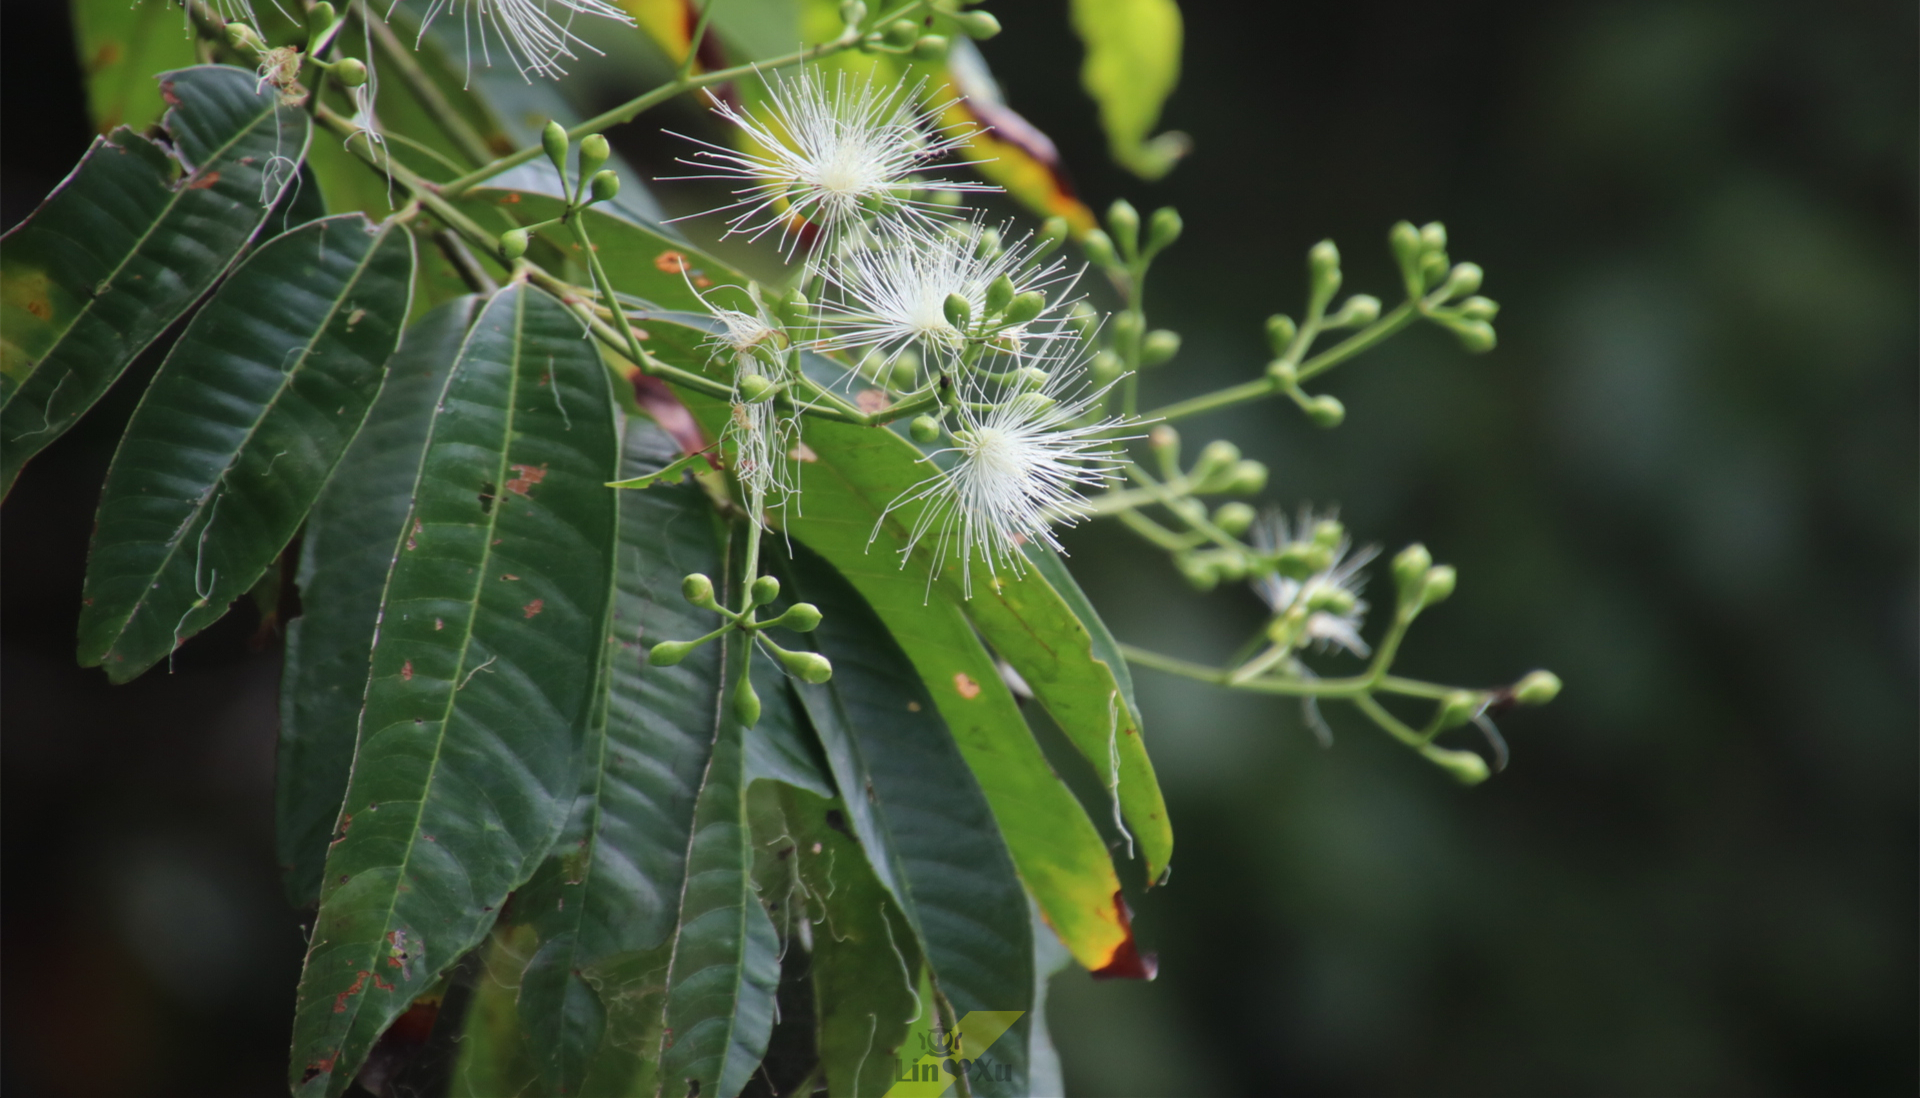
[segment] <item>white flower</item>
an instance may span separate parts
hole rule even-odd
[[[772,399],[746,400],[740,391],[740,382],[759,373],[751,367],[751,357],[741,357],[728,424],[722,434],[722,445],[732,464],[731,472],[746,494],[749,508],[755,520],[764,523],[769,506],[780,507],[796,497],[797,486],[791,476],[790,452],[799,444],[798,424],[793,416],[780,414]]]
[[[976,220],[942,227],[907,226],[877,235],[868,245],[851,242],[837,252],[825,272],[836,293],[820,307],[822,322],[831,332],[817,344],[824,349],[853,350],[872,348],[890,362],[914,343],[947,358],[965,349],[968,334],[955,327],[945,312],[949,295],[964,298],[976,323],[985,315],[988,288],[1004,274],[1017,294],[1036,291],[1058,299],[1078,280],[1059,258],[1047,263],[1035,262],[1030,238],[1002,247],[997,231]],[[1064,302],[1055,301],[1040,315],[998,333],[1002,348],[1020,354],[1028,344],[1071,336],[1057,318]]]
[[[984,383],[964,384],[965,396],[954,411],[961,425],[952,431],[954,445],[929,455],[927,461],[951,455],[951,467],[936,472],[889,504],[880,521],[897,508],[921,504],[902,555],[902,565],[922,540],[933,539],[934,574],[953,558],[960,562],[963,593],[971,597],[971,567],[977,558],[996,576],[1002,568],[1019,573],[1025,564],[1020,546],[1034,540],[1061,551],[1051,522],[1070,525],[1083,514],[1084,491],[1104,486],[1123,464],[1112,431],[1127,424],[1113,420],[1086,422],[1107,391],[1085,387],[1078,364],[1061,360],[1038,391],[1007,393],[991,403]]]
[[[868,210],[922,220],[943,212],[940,205],[913,197],[915,190],[957,192],[995,190],[985,185],[913,177],[918,171],[966,142],[969,129],[940,130],[935,122],[948,104],[918,107],[919,87],[877,85],[869,78],[851,79],[844,71],[837,74],[831,87],[817,69],[804,69],[796,76],[766,75],[767,101],[760,107],[743,109],[718,100],[713,110],[745,131],[751,151],[738,151],[707,143],[685,163],[711,169],[711,174],[686,178],[748,181],[735,192],[739,200],[714,212],[738,211],[728,220],[728,231],[757,238],[778,226],[784,242],[793,236],[800,218],[833,237]]]
[[[1360,570],[1378,554],[1378,546],[1366,546],[1349,557],[1351,541],[1343,536],[1335,548],[1329,566],[1301,581],[1275,574],[1259,577],[1253,585],[1273,613],[1280,616],[1297,607],[1306,613],[1303,638],[1322,650],[1335,645],[1363,658],[1372,651],[1360,633],[1369,604],[1359,597],[1366,584],[1366,576]],[[1253,531],[1255,547],[1268,551],[1278,550],[1296,539],[1309,539],[1321,517],[1304,508],[1292,530],[1283,512],[1271,511]]]
[[[574,46],[582,46],[596,53],[600,52],[573,33],[571,25],[575,16],[584,15],[612,19],[632,27],[634,19],[608,0],[429,0],[421,20],[421,34],[438,18],[458,12],[467,49],[467,62],[471,66],[476,36],[485,65],[492,67],[489,40],[497,34],[508,58],[524,78],[531,74],[555,77],[565,74],[562,60],[575,58]],[[389,13],[400,0],[389,0]]]

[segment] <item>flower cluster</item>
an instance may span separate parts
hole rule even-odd
[[[766,100],[752,108],[720,103],[715,111],[739,128],[748,152],[706,144],[686,162],[707,169],[700,178],[733,180],[737,201],[720,208],[729,232],[757,239],[777,232],[787,255],[801,258],[799,286],[772,301],[756,286],[743,287],[737,309],[706,299],[716,325],[710,346],[732,369],[734,405],[722,444],[754,512],[798,502],[786,460],[799,442],[793,419],[806,406],[793,390],[811,361],[839,369],[838,389],[860,388],[861,407],[924,407],[908,428],[931,472],[888,505],[880,523],[898,520],[908,532],[901,564],[923,545],[933,560],[929,582],[956,563],[963,592],[970,595],[976,565],[992,574],[1024,568],[1023,545],[1059,546],[1052,527],[1079,517],[1086,493],[1104,486],[1121,466],[1117,448],[1123,422],[1102,415],[1108,387],[1089,378],[1088,326],[1070,312],[1077,274],[1053,254],[1064,240],[1063,228],[1017,239],[959,203],[964,193],[991,188],[941,179],[935,172],[970,134],[934,125],[946,104],[927,107],[921,88],[884,89],[864,79],[807,72],[765,80]]]

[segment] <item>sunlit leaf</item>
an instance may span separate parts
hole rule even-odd
[[[1114,159],[1140,176],[1154,180],[1166,174],[1190,146],[1186,136],[1173,131],[1149,138],[1166,100],[1178,83],[1183,37],[1181,15],[1176,0],[1072,0],[1073,25],[1087,48],[1081,81],[1098,105]]]

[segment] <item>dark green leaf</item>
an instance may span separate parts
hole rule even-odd
[[[71,4],[79,61],[86,78],[88,106],[96,133],[105,134],[122,125],[141,131],[160,118],[166,107],[152,74],[193,65],[196,59],[193,36],[187,32],[184,12],[169,3],[129,3],[124,0],[76,0]]]
[[[608,633],[613,576],[606,550],[615,537],[615,498],[603,485],[617,474],[618,452],[608,374],[565,305],[539,291],[518,283],[496,293],[470,332],[436,411],[405,531],[383,598],[351,780],[326,866],[321,901],[297,1003],[290,1082],[302,1095],[344,1092],[375,1038],[418,992],[483,937],[508,893],[528,879],[544,858],[577,796],[579,764],[594,709],[595,656]]]
[[[90,553],[79,631],[81,664],[104,666],[113,682],[133,678],[216,619],[260,577],[289,541],[369,412],[405,322],[413,271],[412,237],[401,225],[377,227],[357,213],[311,223],[269,243],[243,263],[187,328],[164,362],[129,424],[105,484]]]
[[[251,239],[306,151],[310,131],[307,115],[260,90],[254,75],[230,67],[202,66],[163,75],[161,91],[174,106],[163,122],[172,138],[173,153],[124,129],[97,140],[79,166],[24,223],[0,241],[0,484],[8,490],[24,462],[60,435],[105,392],[137,355],[201,296]]]
[[[435,406],[482,299],[474,295],[444,305],[410,328],[389,364],[387,382],[361,430],[315,502],[307,522],[297,577],[304,612],[288,624],[282,682],[276,806],[278,851],[288,897],[295,906],[313,905],[319,896],[322,866],[347,786],[381,598],[405,522]]]
[[[848,821],[881,881],[897,901],[918,938],[937,987],[961,1018],[975,1010],[1027,1012],[1033,992],[1031,935],[1026,899],[991,809],[921,677],[885,625],[853,587],[817,555],[796,544],[786,585],[793,597],[818,605],[824,619],[808,640],[834,662],[835,676],[824,685],[795,684],[846,799]],[[1026,1022],[997,1050],[1014,1077],[1009,1081],[976,1082],[976,1094],[1026,1093]]]

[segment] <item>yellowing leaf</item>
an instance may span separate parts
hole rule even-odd
[[[1148,139],[1166,100],[1178,82],[1183,33],[1181,15],[1175,0],[1072,0],[1073,25],[1088,49],[1082,71],[1083,86],[1096,101],[1114,158],[1142,178],[1160,178],[1189,150],[1190,140],[1182,133],[1170,132]]]

